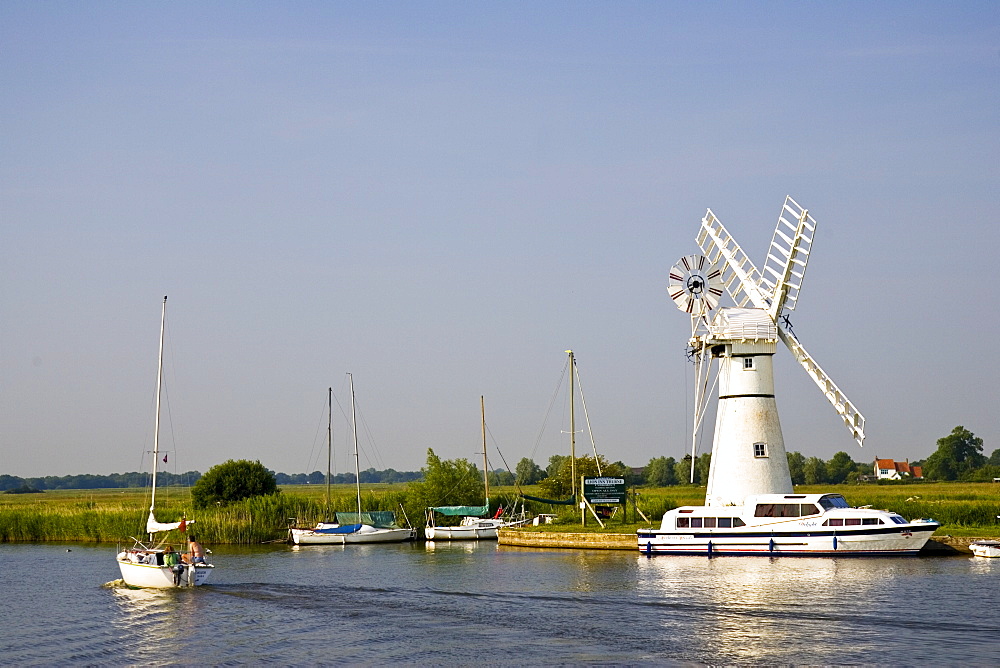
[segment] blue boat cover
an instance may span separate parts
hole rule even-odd
[[[336,527],[317,529],[312,530],[314,533],[323,534],[344,534],[355,533],[361,528],[362,524],[353,524],[351,525],[344,525]]]

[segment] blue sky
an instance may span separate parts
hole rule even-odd
[[[690,324],[665,295],[667,269],[681,256],[697,252],[693,235],[710,207],[759,265],[785,195],[792,195],[820,224],[794,324],[800,339],[868,419],[868,442],[859,450],[814,385],[783,350],[776,361],[776,384],[787,449],[827,458],[844,449],[857,460],[923,458],[958,423],[985,439],[987,453],[1000,446],[996,356],[989,351],[998,271],[1000,9],[996,3],[245,3],[5,3],[0,6],[0,472],[25,476],[138,470],[151,441],[160,299],[169,294],[166,442],[180,470],[206,469],[229,458],[250,458],[282,472],[315,470],[327,386],[346,402],[345,372],[353,373],[367,430],[361,467],[418,469],[429,446],[443,457],[479,459],[479,397],[484,394],[491,435],[510,463],[568,452],[563,400],[545,420],[569,347],[576,351],[595,439],[608,458],[639,466],[658,455],[681,457],[688,445],[691,371],[683,355]],[[346,427],[335,423],[337,468],[347,470]]]

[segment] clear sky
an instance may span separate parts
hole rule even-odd
[[[346,372],[352,372],[365,426],[361,467],[419,469],[430,446],[442,457],[480,459],[479,396],[485,395],[488,428],[509,463],[569,453],[564,399],[545,417],[571,347],[577,356],[595,440],[607,458],[638,466],[659,455],[682,457],[688,446],[691,370],[683,354],[691,323],[666,297],[667,271],[680,256],[698,252],[694,239],[701,216],[711,207],[759,266],[785,195],[792,195],[820,224],[794,324],[801,341],[869,420],[866,447],[859,450],[816,387],[783,349],[776,360],[777,395],[787,449],[828,459],[842,449],[858,460],[923,458],[958,423],[985,439],[987,454],[1000,446],[996,298],[1000,215],[1000,3],[990,2],[691,3],[687,2],[296,2],[7,2],[0,11],[0,473],[27,476],[138,471],[151,444],[160,302],[168,294],[166,449],[175,453],[168,470],[203,470],[232,457],[255,459],[280,472],[323,469],[326,387],[347,407]],[[338,470],[347,471],[347,432],[339,416],[334,428]]]

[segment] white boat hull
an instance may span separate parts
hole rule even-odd
[[[911,555],[920,551],[936,528],[900,525],[892,528],[890,533],[874,534],[839,530],[835,532],[768,532],[679,534],[654,531],[639,531],[638,548],[643,554],[670,554],[674,555],[693,554],[711,556],[822,556]]]
[[[201,586],[206,582],[214,566],[207,564],[201,564],[193,565],[185,564],[176,584],[172,566],[161,566],[153,564],[140,564],[129,560],[126,553],[120,553],[117,560],[124,582],[129,586],[145,588],[171,588],[191,586]]]
[[[664,513],[660,529],[642,529],[637,532],[638,549],[644,554],[701,555],[819,556],[912,555],[921,550],[940,524],[932,521],[908,522],[896,513],[868,508],[851,508],[840,494],[771,494],[748,496],[745,506],[684,506]]]
[[[292,542],[297,545],[337,545],[371,543],[382,543],[403,542],[414,538],[414,533],[412,529],[398,528],[379,528],[368,525],[362,525],[358,531],[351,533],[328,533],[311,529],[291,529]]]
[[[990,558],[1000,558],[1000,541],[977,541],[979,542],[974,542],[969,545],[970,549],[975,556]]]
[[[502,523],[496,522],[492,524],[444,527],[426,527],[424,531],[426,539],[431,541],[444,540],[496,540],[498,536],[498,530]]]

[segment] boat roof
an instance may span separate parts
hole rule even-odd
[[[839,493],[793,494],[764,494],[748,496],[744,501],[744,505],[752,505],[760,503],[815,503],[824,497],[844,497]]]
[[[751,507],[761,503],[798,503],[802,504],[817,503],[824,497],[835,497],[844,498],[841,493],[818,493],[816,494],[768,494],[752,495],[745,498],[743,505],[721,506],[683,506],[675,510],[682,508],[686,510],[696,509],[701,510],[710,510],[715,513],[739,513],[744,507]]]

